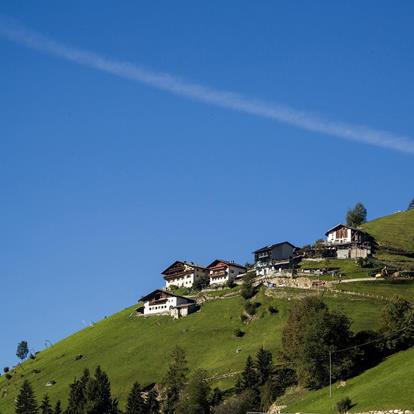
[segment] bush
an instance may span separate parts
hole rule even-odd
[[[29,358],[33,360],[37,358],[36,357],[33,353],[30,353]]]
[[[243,323],[247,322],[248,318],[248,316],[244,314],[242,314],[240,315],[240,319]]]
[[[232,288],[236,286],[236,285],[233,278],[231,278],[227,280],[226,285],[228,288]]]
[[[245,302],[244,308],[247,313],[252,316],[256,314],[256,311],[258,307],[260,307],[261,304],[257,302],[247,302],[249,301]]]
[[[269,305],[268,308],[268,312],[271,314],[275,314],[279,312],[277,308],[271,305]]]
[[[9,367],[4,367],[3,370],[4,373],[10,372],[8,371],[10,370]]]
[[[340,414],[344,414],[348,412],[352,407],[352,402],[350,398],[349,397],[345,397],[345,398],[336,403],[338,413]]]
[[[234,331],[234,336],[239,337],[243,337],[245,334],[245,332],[238,328],[237,327]]]
[[[6,379],[9,380],[13,377],[12,376],[10,373],[6,373],[5,376]]]

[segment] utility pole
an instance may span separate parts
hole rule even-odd
[[[329,354],[329,389],[330,399],[332,396],[332,353],[330,349]]]

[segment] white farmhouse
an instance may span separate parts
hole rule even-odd
[[[336,249],[336,255],[338,259],[357,258],[361,257],[366,258],[372,254],[372,238],[365,232],[363,230],[342,224],[338,224],[326,232],[326,246]]]
[[[177,295],[165,290],[157,289],[139,300],[144,303],[143,312],[145,316],[158,315],[169,315],[177,318],[181,316],[186,316],[197,308],[195,300],[183,296]]]
[[[198,265],[192,262],[180,261],[176,261],[170,266],[162,272],[166,283],[166,289],[169,289],[173,286],[178,287],[182,287],[191,288],[196,280],[200,278],[208,276],[208,270],[204,266]]]
[[[212,262],[207,268],[209,272],[210,285],[222,285],[234,280],[236,276],[246,273],[246,267],[233,262],[217,259]]]

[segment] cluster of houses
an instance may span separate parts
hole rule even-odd
[[[208,280],[211,287],[215,287],[239,280],[245,275],[248,269],[244,266],[231,261],[216,259],[206,267],[189,261],[176,261],[168,267],[161,273],[165,281],[165,289],[157,289],[139,300],[144,303],[143,315],[168,314],[174,317],[186,316],[196,309],[196,302],[192,299],[172,293],[177,288],[192,288],[199,279]],[[323,244],[322,253],[323,257],[334,257],[340,259],[352,258],[352,259],[369,257],[372,253],[372,239],[367,233],[360,229],[341,224],[339,224],[325,232],[326,239]],[[254,270],[257,276],[277,275],[289,269],[293,269],[300,260],[307,257],[307,249],[301,249],[287,241],[263,247],[253,252],[254,256]]]

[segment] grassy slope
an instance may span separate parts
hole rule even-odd
[[[201,311],[186,318],[174,320],[168,317],[130,318],[129,316],[134,307],[125,310],[71,336],[40,353],[35,361],[28,361],[8,384],[4,378],[0,378],[0,410],[2,414],[11,414],[15,395],[22,382],[21,373],[31,381],[38,396],[48,392],[52,400],[61,399],[65,402],[69,384],[75,376],[79,376],[85,367],[93,369],[98,363],[107,371],[113,384],[114,394],[124,402],[129,388],[136,379],[143,384],[160,381],[165,371],[167,361],[166,357],[172,346],[179,344],[185,349],[192,369],[198,367],[206,368],[212,376],[242,369],[248,353],[255,353],[262,344],[273,351],[278,349],[282,327],[286,319],[288,308],[294,298],[285,289],[283,298],[269,298],[262,292],[254,299],[262,303],[259,313],[262,317],[246,326],[241,323],[239,317],[242,307],[242,299],[238,297],[208,302],[204,304]],[[354,321],[354,330],[376,327],[381,302],[363,300],[356,298],[340,297],[328,296],[327,301],[332,308],[341,309],[350,315]],[[270,303],[277,306],[279,313],[275,315],[269,315],[265,310]],[[233,331],[238,327],[246,331],[244,338],[234,338]],[[215,382],[222,387],[231,386],[234,379]],[[55,386],[48,388],[44,385],[51,379],[57,381]],[[85,355],[80,361],[74,361],[77,354]],[[4,389],[8,389],[6,397],[2,398]],[[33,369],[40,369],[40,373],[34,374]],[[235,352],[240,347],[240,353]]]
[[[414,210],[397,213],[368,222],[363,226],[366,231],[373,236],[378,244],[378,250],[377,254],[378,258],[387,262],[395,263],[414,268],[414,259],[401,255],[389,254],[394,252],[400,250],[410,254],[414,254]]]
[[[288,405],[288,412],[306,412],[330,414],[336,413],[335,406],[336,402],[347,396],[351,398],[354,405],[352,412],[362,412],[367,410],[400,408],[405,409],[414,409],[414,400],[413,396],[414,384],[414,365],[412,362],[414,358],[414,348],[392,356],[377,366],[348,381],[345,387],[337,388],[335,383],[332,388],[333,392],[332,398],[329,398],[329,388],[327,387],[317,391],[308,393],[299,397],[289,396],[297,401]]]
[[[387,297],[392,297],[397,295],[414,302],[414,280],[374,280],[376,281],[345,283],[336,285],[335,288],[342,290],[360,292]]]

